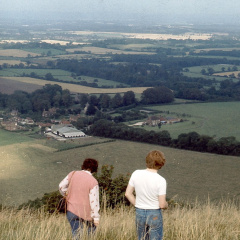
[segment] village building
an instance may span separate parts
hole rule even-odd
[[[12,110],[10,114],[12,116],[18,116],[18,110]]]
[[[156,115],[153,116],[149,116],[148,118],[144,124],[155,127],[156,126],[158,126],[160,124],[171,124],[180,122],[184,121],[180,118],[170,117],[154,116]]]
[[[59,121],[59,124],[64,125],[71,125],[71,122],[69,120],[63,119]]]
[[[167,118],[161,116],[157,116],[153,115],[155,116],[149,116],[145,123],[147,125],[151,126],[155,127],[153,126],[158,126],[160,124],[166,124],[167,122]]]
[[[42,113],[42,117],[47,117],[45,118],[49,117],[52,117],[55,113],[56,115],[57,109],[58,108],[50,108],[48,111],[44,109]]]
[[[44,123],[40,122],[39,124],[38,122],[38,126],[41,130],[41,128],[45,128],[45,132],[50,132],[51,130],[51,128],[52,124],[50,123]]]

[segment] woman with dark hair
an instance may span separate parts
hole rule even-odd
[[[94,159],[89,158],[84,160],[81,171],[72,171],[60,182],[59,186],[59,190],[62,195],[67,197],[67,218],[71,226],[72,231],[73,239],[79,239],[82,230],[87,229],[88,233],[93,233],[98,225],[100,216],[99,213],[99,188],[97,180],[92,176],[92,173],[97,172],[98,166],[98,161]]]
[[[134,171],[129,181],[126,191],[125,195],[131,203],[135,206],[136,210],[136,225],[138,237],[139,240],[162,240],[163,234],[163,225],[161,209],[165,209],[169,206],[166,200],[166,180],[156,172],[165,164],[165,158],[163,153],[159,151],[155,150],[150,152],[146,157],[146,164],[147,168],[143,170],[138,170]],[[133,193],[135,190],[136,198]]]

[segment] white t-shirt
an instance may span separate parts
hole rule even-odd
[[[136,200],[135,207],[142,209],[159,209],[159,198],[158,200],[159,195],[165,195],[166,193],[166,180],[161,176],[157,173],[146,170],[138,170],[134,171],[129,181],[129,185],[130,185],[135,188],[136,196]]]

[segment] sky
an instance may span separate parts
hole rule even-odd
[[[99,20],[116,21],[120,19],[135,19],[145,21],[149,20],[171,22],[180,22],[188,21],[188,23],[194,22],[217,23],[238,23],[240,19],[240,0],[0,0],[0,15],[7,17],[32,18],[74,18],[83,19],[85,18]]]

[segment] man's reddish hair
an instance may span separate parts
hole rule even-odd
[[[147,156],[146,157],[146,164],[147,168],[158,170],[162,168],[164,166],[166,159],[165,161],[165,157],[164,155],[161,151],[155,150],[150,152],[149,152]]]

